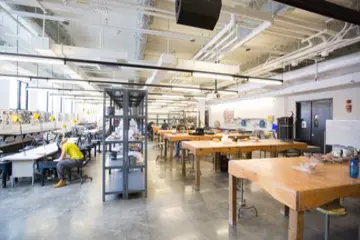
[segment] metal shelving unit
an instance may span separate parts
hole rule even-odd
[[[122,139],[109,138],[107,139],[104,131],[103,141],[102,166],[102,200],[106,201],[106,195],[121,195],[124,199],[128,199],[129,194],[136,193],[144,193],[144,196],[147,197],[147,135],[146,131],[147,121],[147,90],[125,89],[104,89],[103,129],[105,129],[107,122],[112,133],[119,124],[123,120]],[[130,120],[136,121],[140,134],[145,138],[140,140],[129,140],[128,135],[130,127]],[[129,145],[136,144],[141,147],[139,148],[145,162],[138,164],[135,157],[129,156]],[[122,146],[122,152],[121,156],[118,155],[115,159],[111,159],[109,152],[114,145]],[[106,107],[113,107],[120,112],[122,109],[122,114],[114,113],[106,115]],[[109,105],[107,105],[106,98],[110,97]]]

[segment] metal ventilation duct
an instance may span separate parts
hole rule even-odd
[[[134,58],[140,60],[144,59],[144,55],[147,41],[148,34],[136,33],[134,35],[136,46],[136,50]],[[138,21],[139,27],[145,29],[149,29],[151,24],[152,24],[153,18],[152,16],[143,14],[139,14],[138,17]],[[140,4],[148,6],[153,6],[155,1],[156,0],[137,0],[137,3]]]

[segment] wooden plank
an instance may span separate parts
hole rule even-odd
[[[232,225],[236,225],[237,219],[237,181],[236,177],[230,174],[229,175],[229,224]]]
[[[297,212],[296,210],[290,209],[289,223],[288,234],[288,240],[303,240],[304,224],[304,213],[303,211]]]

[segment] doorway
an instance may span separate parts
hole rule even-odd
[[[305,101],[296,103],[296,138],[300,141],[302,141],[312,145],[319,146],[322,153],[326,153],[332,150],[330,146],[325,146],[325,138],[326,124],[326,120],[330,120],[333,118],[333,114],[332,107],[333,103],[332,99],[323,99],[325,100]]]

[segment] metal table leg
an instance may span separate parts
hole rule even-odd
[[[240,179],[240,183],[237,188],[240,192],[240,206],[238,208],[238,217],[239,219],[243,218],[242,214],[242,210],[249,210],[253,209],[257,218],[258,214],[256,207],[253,205],[247,205],[244,196],[244,179]]]

